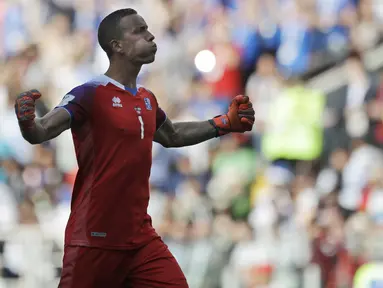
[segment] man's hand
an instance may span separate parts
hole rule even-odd
[[[19,124],[22,129],[26,129],[30,128],[34,126],[34,120],[36,116],[35,113],[35,101],[41,97],[41,93],[37,90],[29,90],[31,91],[24,92],[19,95],[16,99],[15,104],[15,111]]]
[[[255,113],[252,104],[247,96],[239,95],[232,100],[230,105],[229,110],[227,114],[215,117],[209,121],[216,129],[217,133],[216,137],[217,137],[233,132],[243,133],[247,131],[251,131],[254,124],[255,116],[254,118]]]
[[[64,131],[70,128],[71,118],[70,114],[64,109],[55,109],[44,115],[44,117],[36,119],[35,110],[35,101],[41,97],[41,93],[37,90],[30,90],[22,93],[18,96],[15,102],[15,111],[19,124],[21,132],[25,140],[32,144],[38,144],[52,139],[59,135]]]

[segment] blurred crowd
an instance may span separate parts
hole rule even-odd
[[[191,288],[295,288],[382,287],[383,244],[383,87],[380,71],[366,71],[363,54],[382,44],[383,2],[379,0],[52,0],[2,0],[0,6],[0,287],[54,287],[60,272],[65,225],[70,211],[70,199],[77,167],[70,131],[40,146],[31,146],[21,137],[13,108],[14,98],[22,91],[37,88],[44,94],[37,104],[37,115],[42,116],[55,106],[68,91],[107,70],[108,60],[97,44],[97,27],[102,17],[115,9],[133,7],[146,19],[159,47],[156,63],[144,67],[139,81],[155,93],[161,106],[173,121],[203,120],[225,112],[231,99],[239,93],[246,93],[254,103],[256,118],[254,131],[243,135],[230,135],[188,148],[166,149],[154,143],[149,212],[154,226],[173,252],[187,276]],[[345,84],[333,90],[307,85],[310,78],[334,66],[341,67],[340,75]]]

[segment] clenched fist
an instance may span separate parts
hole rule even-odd
[[[247,96],[237,95],[232,101],[229,107],[227,114],[218,116],[213,118],[210,122],[217,130],[217,137],[224,135],[231,132],[236,132],[243,133],[247,131],[251,131],[254,124],[254,119],[255,112],[252,106],[252,104]]]
[[[32,126],[34,122],[35,117],[35,101],[41,97],[41,93],[37,90],[29,90],[31,91],[24,92],[19,95],[16,99],[15,104],[15,111],[20,127],[27,128]]]

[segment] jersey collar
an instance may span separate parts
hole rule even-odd
[[[103,74],[96,77],[95,81],[105,86],[109,84],[110,83],[119,88],[123,90],[125,90],[125,86],[122,84],[106,75]]]
[[[104,86],[111,84],[117,87],[118,88],[128,92],[134,96],[135,96],[140,88],[142,88],[142,86],[141,85],[137,85],[137,89],[133,89],[125,86],[121,83],[115,80],[104,74],[101,74],[92,81],[98,83]]]

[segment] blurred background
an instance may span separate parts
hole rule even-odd
[[[108,60],[97,44],[96,30],[103,16],[116,9],[133,7],[146,19],[159,47],[156,63],[144,67],[139,81],[155,93],[162,107],[173,121],[206,119],[225,112],[231,99],[238,93],[246,93],[253,101],[256,113],[255,130],[245,135],[231,135],[188,148],[165,149],[154,143],[149,213],[158,232],[169,246],[186,274],[191,288],[310,288],[383,287],[383,161],[383,73],[383,0],[23,0],[0,0],[0,287],[56,288],[62,260],[64,231],[70,210],[71,193],[77,166],[70,132],[65,132],[55,140],[40,146],[30,146],[21,136],[13,109],[14,98],[22,91],[37,88],[44,94],[37,104],[38,116],[45,115],[71,89],[106,71]]]

